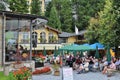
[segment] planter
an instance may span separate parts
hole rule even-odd
[[[21,62],[20,64],[14,64],[14,68],[17,69],[18,69],[24,66]]]
[[[44,65],[44,63],[36,62],[35,63],[35,68],[39,67],[43,67]]]
[[[59,76],[60,75],[60,71],[54,71],[54,76]]]

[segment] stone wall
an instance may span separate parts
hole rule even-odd
[[[0,66],[2,63],[2,16],[0,14]]]

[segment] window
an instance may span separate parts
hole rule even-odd
[[[29,33],[28,32],[24,32],[23,35],[23,39],[25,39],[25,40],[29,38]]]
[[[50,44],[51,43],[53,42],[53,36],[54,38],[53,33],[49,33],[49,39],[48,39]]]
[[[45,32],[41,32],[40,35],[40,43],[45,43],[46,41],[46,33]]]
[[[37,32],[33,32],[32,35],[32,40],[34,40],[37,44]]]

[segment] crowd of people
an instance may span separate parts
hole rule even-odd
[[[81,57],[79,54],[75,55],[71,54],[66,54],[63,56],[63,60],[65,61],[65,66],[69,66],[73,68],[73,70],[76,70],[78,74],[79,74],[90,71],[100,71],[104,74],[107,74],[105,73],[117,70],[120,70],[120,58],[117,58],[113,57],[112,56],[111,61],[108,61],[106,56],[105,56],[101,58],[97,59],[93,56],[89,56],[85,55]],[[60,62],[59,59],[59,57],[56,57],[55,60],[58,60],[56,61]]]
[[[86,56],[88,55],[81,57],[78,55],[75,56],[71,54],[66,54],[66,58],[65,56],[66,61],[66,65],[68,65],[74,69],[72,70],[76,70],[78,73],[78,74],[88,71],[94,71],[98,70],[102,72],[103,74],[107,74],[106,73],[111,71],[120,70],[120,58],[116,58],[112,57],[111,61],[107,61],[107,59],[105,55],[104,57],[100,59],[96,59],[95,57],[91,56]]]

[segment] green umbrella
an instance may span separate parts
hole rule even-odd
[[[107,60],[109,63],[111,60],[110,48],[108,44],[107,49],[107,54],[106,52]]]
[[[83,51],[80,52],[80,57],[83,57]]]
[[[98,46],[96,46],[96,50],[95,57],[97,59],[99,59],[99,55]]]
[[[55,58],[57,55],[56,45],[55,47],[54,54]]]
[[[76,52],[78,51],[73,51],[73,55],[76,56]]]
[[[43,50],[43,55],[46,56],[46,53],[45,46]]]

